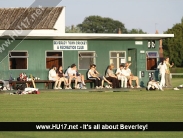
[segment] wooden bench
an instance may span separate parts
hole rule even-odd
[[[44,83],[45,85],[45,89],[48,88],[52,87],[50,88],[52,89],[53,88],[55,81],[49,80],[36,80],[33,82],[38,83]],[[30,87],[32,85],[32,81],[9,81],[10,86],[15,88],[17,84],[26,84]],[[90,87],[92,88],[92,84],[94,82],[91,80],[85,80],[85,83],[90,83]],[[3,84],[2,80],[1,82],[0,80],[0,84]],[[74,80],[71,82],[74,83]],[[6,81],[8,81],[7,79]]]
[[[45,89],[48,88],[50,88],[50,86],[52,90],[53,89],[55,81],[47,80],[45,83]],[[85,83],[90,83],[90,88],[94,87],[93,86],[93,83],[95,83],[91,80],[85,80],[84,79]],[[75,81],[73,79],[71,83],[73,83],[70,85],[74,86],[73,85]],[[36,84],[36,81],[35,82]]]
[[[17,84],[27,84],[29,88],[32,84],[32,81],[9,81],[10,86],[15,88]],[[35,83],[44,83],[45,84],[45,88],[49,86],[49,85],[54,83],[54,81],[50,80],[35,80]],[[3,84],[2,80],[1,82],[0,80],[0,84]],[[4,80],[7,81],[9,80]]]
[[[92,80],[84,80],[85,83],[90,83],[90,88],[94,87],[93,86],[94,81]],[[72,88],[73,86],[73,85],[75,82],[73,79],[71,82]]]

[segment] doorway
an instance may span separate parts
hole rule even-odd
[[[130,64],[131,62],[131,64],[130,68],[133,75],[137,76],[137,49],[135,48],[130,48],[132,49],[128,49],[128,56],[127,60]]]

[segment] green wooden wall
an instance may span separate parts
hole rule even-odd
[[[128,60],[128,49],[132,49],[134,48],[136,49],[137,59],[136,58],[137,63],[135,69],[136,67],[136,72],[138,77],[139,75],[139,71],[145,71],[145,77],[140,79],[140,82],[144,83],[145,85],[148,80],[148,72],[154,72],[152,71],[146,71],[146,53],[140,53],[141,50],[148,51],[158,51],[159,47],[159,43],[160,42],[156,41],[156,48],[152,49],[148,49],[147,45],[148,41],[144,40],[142,45],[135,45],[135,40],[88,40],[88,51],[96,51],[97,54],[96,61],[97,68],[100,73],[104,75],[106,68],[109,64],[109,51],[126,51],[127,55],[126,55],[127,62]],[[28,74],[33,74],[33,75],[41,78],[42,79],[47,79],[48,73],[48,71],[45,66],[45,51],[48,50],[53,50],[53,40],[24,40],[14,49],[17,50],[27,50],[29,55],[28,60],[28,70],[9,70],[9,66],[8,57],[5,58],[0,64],[0,79],[9,79],[10,74],[12,73],[13,77],[15,78],[22,72],[24,72]],[[70,65],[75,62],[78,66],[78,51],[63,51],[63,66],[65,69]],[[16,45],[22,40],[17,40],[11,45]],[[86,70],[79,70],[82,74],[86,75]],[[0,46],[4,41],[5,40],[0,40]],[[133,69],[133,63],[132,65],[131,69],[132,67]]]

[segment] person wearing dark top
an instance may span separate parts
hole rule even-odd
[[[65,78],[65,74],[64,74],[62,66],[60,66],[57,71],[57,74],[61,81],[59,82],[58,86],[60,86],[62,82],[64,82],[65,88],[66,89],[68,89],[68,80],[69,79]]]

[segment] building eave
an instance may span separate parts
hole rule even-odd
[[[97,39],[101,40],[104,39],[115,39],[132,40],[159,40],[165,38],[170,38],[174,37],[174,34],[104,34],[86,33],[63,33],[56,30],[35,30],[33,31],[24,31],[20,34],[18,35],[17,39],[69,39],[84,40]],[[9,38],[9,35],[12,33],[8,32],[10,33],[0,33],[0,38]],[[16,40],[16,37],[15,38]]]

